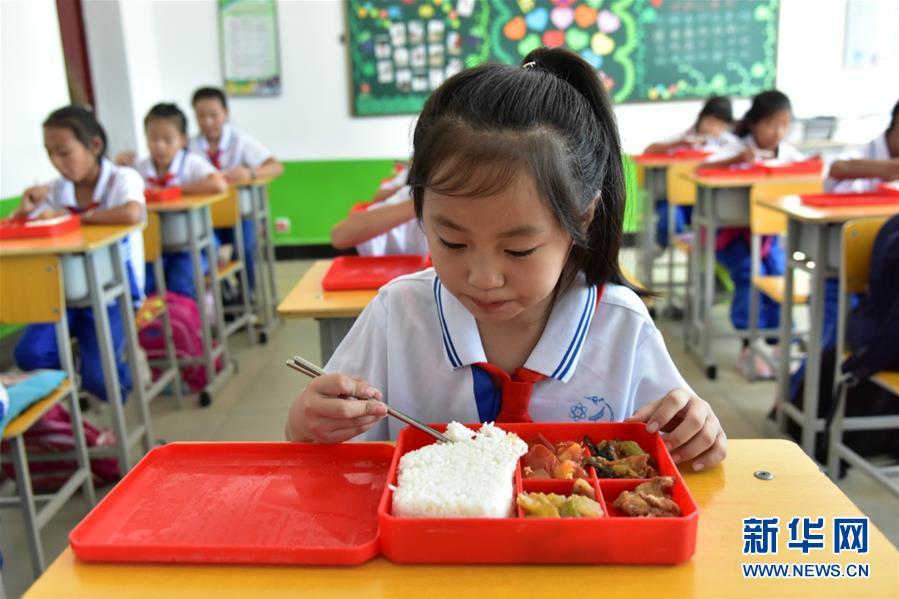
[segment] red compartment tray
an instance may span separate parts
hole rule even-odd
[[[675,160],[701,160],[713,154],[707,151],[691,149],[681,149],[672,152],[662,153],[646,153],[634,156],[633,159],[638,163],[646,161]]]
[[[346,290],[376,290],[390,281],[400,276],[420,271],[430,266],[430,260],[426,256],[403,255],[393,255],[389,256],[340,256],[334,259],[332,264],[322,281],[322,288],[327,291]]]
[[[899,204],[899,193],[858,192],[854,193],[838,193],[804,194],[800,195],[801,204],[816,207],[840,207],[874,205],[878,205]]]
[[[19,218],[0,220],[0,239],[17,239],[61,236],[76,231],[80,229],[80,216],[71,214],[66,214],[48,219],[35,219]]]
[[[147,188],[144,192],[145,198],[148,203],[161,203],[174,201],[180,199],[182,196],[182,189],[179,187],[166,187],[164,188]]]
[[[812,175],[821,174],[823,167],[823,162],[819,160],[807,160],[788,163],[780,165],[766,165],[765,167],[771,175],[800,174],[807,174]]]
[[[278,443],[174,443],[152,450],[94,509],[69,535],[74,554],[85,561],[158,562],[358,564],[378,554],[377,508],[395,449],[387,444],[344,444],[338,446]]]
[[[395,484],[400,456],[434,441],[414,428],[401,431],[396,448],[381,444],[314,445],[310,444],[176,443],[152,450],[69,535],[75,556],[86,561],[320,564],[337,565],[359,564],[379,554],[399,563],[584,563],[675,564],[691,559],[695,547],[699,510],[658,435],[647,433],[640,423],[500,424],[526,441],[540,433],[550,441],[579,440],[586,434],[596,441],[619,438],[635,441],[655,458],[659,473],[676,479],[672,497],[681,506],[682,516],[669,518],[628,518],[610,507],[619,494],[643,482],[639,479],[597,479],[591,467],[589,479],[605,512],[602,518],[564,519],[524,519],[519,511],[504,519],[433,519],[399,518],[391,515],[392,492],[386,484]],[[573,480],[522,479],[519,466],[512,489],[570,494]]]
[[[819,160],[808,160],[777,165],[767,165],[763,163],[754,163],[750,164],[742,163],[723,168],[717,167],[697,167],[695,173],[700,176],[709,177],[730,177],[798,175],[806,174],[813,175],[822,173],[823,163]]]

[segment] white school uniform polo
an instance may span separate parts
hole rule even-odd
[[[150,186],[159,187],[180,186],[195,183],[206,179],[209,175],[217,172],[215,168],[200,156],[181,150],[176,155],[169,166],[166,174],[160,177],[157,173],[151,157],[141,159],[136,165],[137,170]]]
[[[427,239],[422,227],[417,218],[413,217],[412,219],[395,227],[389,231],[368,240],[356,246],[357,252],[362,256],[405,255],[427,255],[429,251]],[[411,187],[403,186],[394,194],[384,201],[371,205],[367,210],[376,210],[390,206],[412,201]]]
[[[105,158],[101,160],[99,177],[93,193],[93,209],[106,210],[125,205],[130,201],[138,202],[142,207],[142,219],[146,221],[146,214],[144,192],[144,183],[137,171],[131,168],[118,166]],[[145,275],[144,262],[144,252],[142,232],[138,230],[130,233],[123,241],[123,249],[122,253],[125,263],[130,265],[135,281],[137,297],[143,296]],[[78,204],[76,199],[74,182],[61,178],[48,184],[50,189],[49,199],[32,214],[36,215],[48,209],[78,212]]]
[[[892,160],[887,142],[886,132],[866,144],[851,149],[841,156],[841,160]],[[878,178],[852,179],[845,179],[841,180],[827,177],[825,181],[824,190],[829,193],[856,192],[870,191],[878,187],[882,180]]]
[[[487,361],[474,316],[441,283],[433,268],[389,282],[363,312],[325,367],[327,372],[340,372],[365,379],[384,393],[385,402],[425,422],[445,423],[453,420],[468,423],[492,419],[499,410],[498,393],[486,372],[473,365]],[[689,388],[668,353],[659,330],[655,327],[644,304],[633,292],[622,286],[607,284],[597,304],[598,288],[585,285],[583,277],[557,300],[541,337],[524,366],[549,377],[534,385],[528,410],[534,422],[611,422],[623,420],[640,407],[661,398],[676,387]],[[395,440],[403,423],[387,417],[356,440]]]
[[[228,170],[240,166],[256,169],[274,155],[260,143],[247,134],[234,130],[227,122],[223,128],[220,141],[218,145],[218,153],[215,161],[209,153],[209,142],[201,133],[191,139],[188,149],[191,153],[197,154],[222,171]]]
[[[750,148],[754,150],[759,150],[754,138],[750,133],[740,138],[733,137],[737,142],[722,146],[712,155],[706,158],[706,162],[716,162],[733,158],[742,153],[746,148]],[[794,146],[782,140],[777,147],[775,159],[786,162],[795,162],[805,160],[805,155]]]

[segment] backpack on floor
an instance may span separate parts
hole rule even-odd
[[[171,322],[174,345],[178,359],[203,356],[200,313],[196,303],[192,298],[168,291],[165,298]],[[166,356],[162,314],[157,316],[139,331],[139,341],[149,360],[164,360]],[[207,386],[208,378],[205,365],[188,365],[181,367],[181,378],[187,385],[191,392],[198,392]],[[141,310],[151,310],[154,302],[159,302],[158,296],[154,295],[147,298]],[[222,361],[220,356],[215,363],[216,372],[222,369]],[[158,369],[153,369],[154,378],[158,373]],[[141,322],[140,310],[136,319]]]
[[[50,493],[60,489],[77,469],[77,462],[72,459],[53,461],[53,454],[73,452],[75,448],[75,441],[70,414],[62,405],[56,404],[23,434],[29,462],[29,469],[34,493]],[[117,459],[113,457],[90,458],[91,469],[95,485],[100,486],[118,481],[121,476]],[[88,448],[114,448],[116,444],[115,436],[111,430],[99,428],[83,417],[85,438]],[[11,463],[4,463],[3,470],[8,477],[15,478],[15,469]],[[3,442],[4,451],[8,450],[7,443]]]

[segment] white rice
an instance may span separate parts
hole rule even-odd
[[[511,515],[514,477],[517,460],[527,452],[527,444],[515,435],[503,431],[490,423],[484,424],[477,433],[456,422],[449,424],[446,434],[453,442],[432,444],[404,455],[400,460],[397,486],[393,499],[393,514],[400,517],[451,518],[503,518]]]

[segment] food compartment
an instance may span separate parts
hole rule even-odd
[[[530,515],[518,501],[519,493],[533,493],[554,494],[568,498],[577,495],[583,495],[597,503],[601,512],[601,517],[607,517],[608,513],[598,482],[595,478],[589,479],[560,480],[556,479],[526,479],[521,481],[521,485],[516,492],[516,505],[517,517],[528,520],[566,518],[579,519],[595,516],[581,514],[580,505],[558,507],[554,506],[559,515],[555,515],[548,506],[542,505],[538,507],[549,510],[553,515]],[[587,494],[575,489],[583,484],[588,490]],[[571,509],[578,510],[572,513]]]
[[[650,517],[646,516],[630,515],[620,507],[616,507],[615,502],[626,492],[634,493],[638,487],[652,483],[654,479],[646,480],[622,479],[611,479],[599,481],[599,486],[604,502],[608,509],[607,513],[610,518],[619,518],[637,521],[654,521],[686,518],[696,513],[698,509],[682,480],[679,476],[671,476],[673,484],[671,488],[659,494],[674,502],[681,512],[677,515],[664,516],[660,515]],[[642,508],[642,503],[637,505]]]

